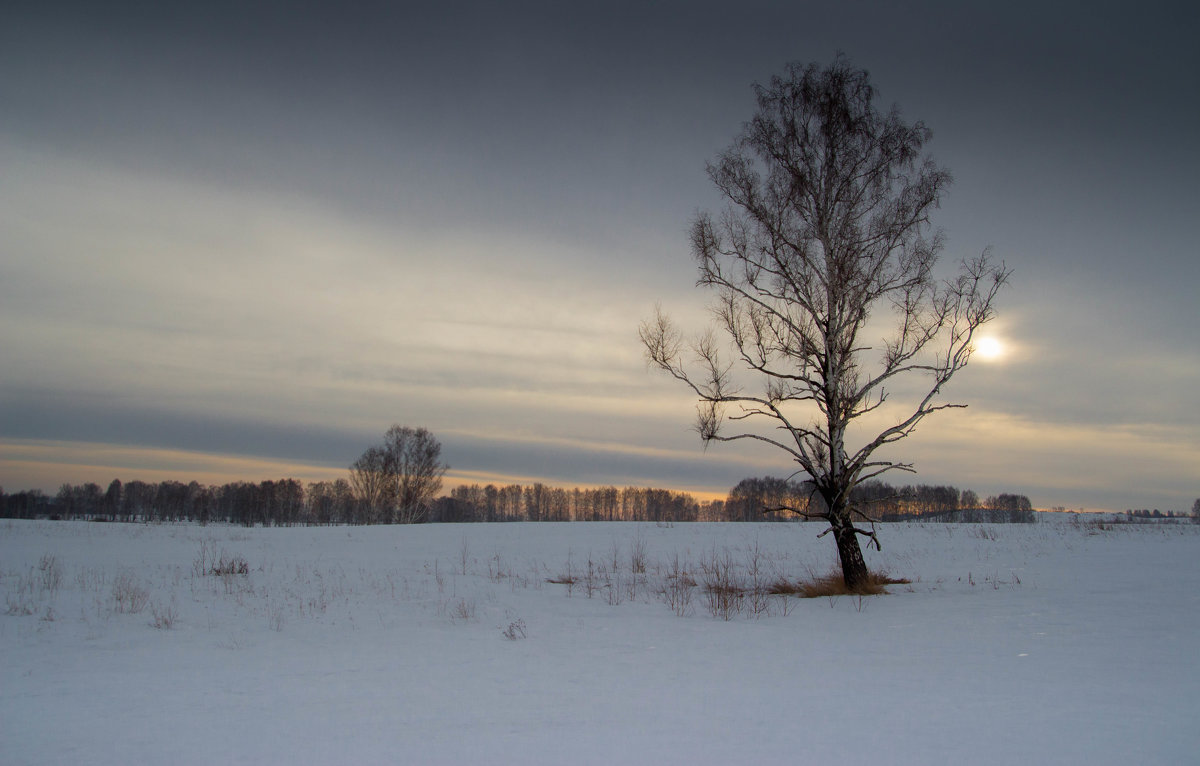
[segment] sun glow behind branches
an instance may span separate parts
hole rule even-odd
[[[1007,354],[1007,348],[1003,341],[994,336],[985,336],[978,339],[974,345],[974,356],[983,362],[992,363],[996,363],[1002,361]]]

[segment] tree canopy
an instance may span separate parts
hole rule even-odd
[[[729,204],[718,216],[700,212],[692,224],[690,238],[701,285],[715,291],[716,326],[690,343],[661,310],[640,328],[649,362],[688,386],[698,398],[697,430],[705,443],[750,440],[768,443],[789,455],[825,505],[818,515],[830,521],[847,586],[859,587],[868,575],[856,535],[875,535],[854,523],[871,519],[850,501],[855,486],[891,470],[912,470],[912,464],[880,457],[880,448],[903,439],[930,413],[959,405],[941,401],[942,388],[971,358],[975,331],[994,316],[994,298],[1009,276],[1007,268],[993,264],[988,252],[962,261],[958,276],[942,280],[934,274],[944,239],[929,220],[951,178],[923,151],[932,134],[922,122],[906,123],[897,108],[879,110],[868,74],[840,56],[829,66],[791,64],[766,85],[755,85],[758,109],[731,147],[708,166],[708,175]],[[901,379],[925,379],[917,397],[886,412],[892,420],[882,427],[866,416],[882,411]],[[849,432],[858,423],[869,429],[864,435]]]

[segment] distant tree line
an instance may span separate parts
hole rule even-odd
[[[43,518],[130,522],[189,522],[273,526],[402,523],[402,518],[380,516],[378,501],[355,492],[348,479],[303,484],[295,479],[205,486],[195,482],[164,481],[160,483],[114,480],[104,490],[97,484],[63,485],[53,497],[37,489],[6,495],[0,488],[0,516],[7,518]],[[449,495],[434,499],[420,522],[602,521],[724,521],[724,501],[697,501],[691,494],[642,487],[566,489],[538,484],[528,485],[466,485],[453,488]]]
[[[7,518],[44,518],[139,522],[190,522],[272,526],[398,523],[406,519],[381,513],[379,499],[356,489],[351,479],[306,483],[291,479],[206,486],[194,481],[126,482],[114,479],[105,490],[95,483],[77,485],[63,484],[53,497],[35,489],[6,495],[0,488],[0,516]],[[787,507],[808,510],[821,501],[808,483],[765,477],[740,480],[724,500],[699,500],[689,493],[633,486],[564,489],[539,483],[528,485],[460,485],[429,503],[419,521],[438,523],[493,522],[639,521],[662,522],[726,521],[799,521],[801,517],[782,511],[764,512],[764,508]],[[852,501],[879,520],[1032,521],[1033,509],[1025,495],[1001,494],[981,500],[975,492],[948,486],[915,485],[897,487],[877,481],[860,485]]]
[[[543,485],[461,485],[438,497],[448,465],[441,460],[441,443],[426,429],[396,424],[349,466],[348,478],[304,484],[295,479],[204,486],[196,482],[165,481],[158,483],[113,480],[104,491],[97,483],[63,484],[53,498],[36,489],[7,496],[0,487],[0,517],[155,522],[182,521],[271,526],[355,524],[576,521],[797,521],[826,515],[824,495],[813,482],[766,477],[742,479],[723,500],[699,501],[688,493],[641,487],[560,488]],[[975,522],[1032,522],[1036,516],[1026,495],[1005,493],[981,499],[976,492],[947,485],[894,486],[876,479],[855,485],[848,500],[851,507],[868,518],[884,521],[923,520]],[[1200,498],[1192,508],[1192,517],[1200,521]],[[1127,511],[1131,518],[1150,511]]]
[[[570,490],[536,483],[532,485],[482,486],[475,484],[455,487],[450,494],[435,501],[431,520],[452,522],[559,521],[644,521],[665,522],[714,521],[725,520],[723,501],[698,501],[691,494],[660,489],[633,487],[619,489],[613,486]]]
[[[464,485],[453,488],[448,495],[438,497],[448,466],[441,459],[441,444],[428,430],[396,424],[386,431],[380,444],[369,447],[349,468],[348,478],[304,484],[295,479],[231,483],[215,486],[169,481],[154,483],[113,480],[104,491],[97,483],[63,484],[53,498],[37,490],[6,495],[0,487],[0,517],[16,518],[82,519],[131,522],[189,522],[271,526],[413,523],[616,521],[688,522],[699,521],[794,521],[823,512],[822,497],[811,481],[795,481],[769,477],[743,479],[721,500],[699,501],[688,493],[640,487],[559,488],[537,483],[530,485]],[[916,518],[968,521],[1033,521],[1033,510],[1027,496],[1004,493],[981,501],[975,492],[948,486],[892,486],[877,480],[857,485],[849,501],[869,517],[889,521]]]
[[[313,482],[306,485],[295,479],[258,482],[235,482],[217,486],[202,485],[195,481],[186,484],[178,481],[151,482],[137,481],[122,482],[114,478],[105,491],[95,483],[77,485],[63,484],[53,497],[35,489],[5,496],[0,490],[0,513],[7,518],[45,518],[132,522],[191,522],[275,526],[326,524],[358,524],[367,522],[366,508],[352,494],[348,480]]]
[[[928,485],[894,486],[876,479],[859,485],[851,493],[850,504],[870,517],[883,521],[927,520],[980,522],[1025,523],[1035,521],[1035,513],[1029,498],[1023,494],[1003,493],[982,499],[972,490],[963,490],[947,485]],[[781,520],[823,512],[822,498],[810,481],[789,481],[777,478],[746,478],[733,488],[726,502],[726,515],[730,521]],[[768,508],[785,508],[793,511],[771,511],[764,513]]]
[[[1186,519],[1190,519],[1191,521],[1200,522],[1200,508],[1194,507],[1191,514],[1187,514],[1170,510],[1166,511],[1161,511],[1158,509],[1127,509],[1125,513],[1127,519],[1131,521],[1142,521],[1159,520],[1180,521]]]

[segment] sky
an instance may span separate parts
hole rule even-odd
[[[1200,384],[1195,223],[1200,217],[1200,109],[1194,96],[1200,11],[1185,3],[800,2],[746,3],[4,3],[0,16],[0,484],[7,492],[89,481],[335,479],[393,423],[429,428],[442,442],[449,482],[542,482],[564,486],[654,486],[719,497],[743,477],[792,473],[783,455],[738,444],[700,445],[688,391],[647,367],[636,331],[658,304],[688,330],[703,330],[711,296],[699,287],[685,232],[696,212],[722,208],[704,167],[731,143],[754,109],[753,89],[792,61],[829,63],[839,50],[870,74],[880,101],[934,131],[928,150],[955,178],[933,221],[946,234],[942,273],[987,247],[1014,272],[988,333],[1000,353],[976,358],[950,384],[944,401],[970,405],[931,416],[888,456],[916,464],[917,474],[890,474],[892,483],[952,484],[981,494],[1024,493],[1039,507],[1188,510],[1200,493]]]

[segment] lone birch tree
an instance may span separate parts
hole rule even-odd
[[[792,64],[766,86],[754,85],[759,109],[730,148],[708,165],[708,175],[729,204],[718,217],[698,213],[689,233],[699,272],[698,284],[714,289],[715,326],[689,344],[661,308],[639,330],[650,363],[688,386],[698,398],[697,430],[704,443],[755,440],[780,449],[810,478],[813,494],[802,507],[770,508],[828,520],[847,587],[855,591],[867,585],[868,574],[858,537],[865,534],[879,548],[872,515],[852,503],[852,490],[860,483],[892,470],[913,471],[913,464],[883,459],[878,450],[907,437],[928,414],[960,405],[941,401],[943,386],[970,361],[976,330],[994,316],[994,300],[1011,271],[992,262],[988,251],[963,261],[957,277],[940,280],[933,271],[944,242],[940,231],[930,231],[930,217],[952,177],[922,151],[932,135],[923,123],[905,124],[896,107],[881,112],[867,74],[839,55],[830,66]],[[903,379],[909,396],[897,406],[888,397]]]
[[[350,467],[350,485],[364,510],[366,523],[417,523],[425,519],[436,495],[442,487],[442,479],[449,467],[441,461],[441,444],[427,429],[393,425],[385,434],[382,446],[371,446]]]

